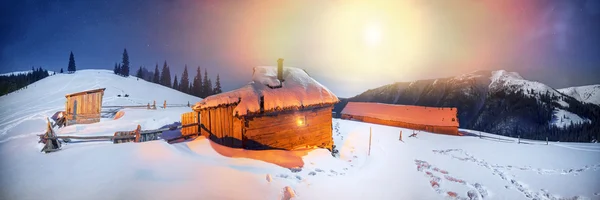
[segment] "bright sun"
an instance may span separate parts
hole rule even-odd
[[[381,27],[377,25],[373,24],[372,24],[365,27],[364,34],[364,39],[367,45],[372,46],[376,46],[380,44],[381,42],[382,36]]]

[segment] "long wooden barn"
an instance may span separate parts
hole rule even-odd
[[[100,122],[102,104],[102,100],[105,88],[98,89],[83,91],[66,95],[65,112],[66,121],[67,125],[78,124],[86,124]]]
[[[341,113],[341,118],[344,119],[360,121],[384,125],[420,130],[436,133],[455,135],[459,135],[458,129],[459,125],[456,108],[425,107],[421,106],[384,104],[380,103],[354,102],[349,102],[344,108]]]
[[[204,135],[216,142],[227,146],[248,149],[283,149],[288,150],[311,147],[319,147],[331,150],[333,145],[332,132],[332,114],[333,105],[339,101],[333,93],[313,79],[302,69],[290,67],[283,67],[283,60],[279,59],[277,67],[254,67],[253,81],[241,88],[228,92],[210,96],[197,103],[193,108],[197,116],[188,116],[199,120],[202,126],[199,131]]]

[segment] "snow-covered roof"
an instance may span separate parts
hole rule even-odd
[[[459,125],[457,118],[457,108],[449,108],[429,107],[406,105],[397,105],[377,103],[355,102],[349,102],[345,107],[341,113],[344,114],[356,116],[370,117],[385,120],[399,121],[408,123],[438,126],[451,126],[458,127]]]
[[[340,101],[332,92],[312,78],[302,69],[291,67],[283,67],[283,83],[277,79],[277,67],[271,66],[260,66],[254,68],[253,77],[251,82],[243,87],[235,90],[207,97],[196,104],[192,109],[196,110],[238,103],[233,112],[233,115],[241,116],[260,111],[260,97],[264,96],[264,111],[270,111],[311,106],[325,104],[332,104]]]

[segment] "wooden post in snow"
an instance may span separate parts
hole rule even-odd
[[[370,127],[370,131],[369,144],[368,154],[370,157],[371,146],[372,132],[372,127]]]
[[[166,100],[164,100],[163,109],[166,109]]]
[[[520,144],[520,135],[518,135],[518,144]]]
[[[153,109],[156,109],[156,101],[154,99],[153,104]]]
[[[402,131],[400,131],[399,140],[403,142],[402,137]]]
[[[548,146],[548,137],[546,137],[546,140]]]
[[[479,134],[480,140],[482,137],[482,135],[480,131]]]

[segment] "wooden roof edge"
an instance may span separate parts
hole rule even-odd
[[[83,91],[78,92],[69,94],[66,94],[65,97],[77,96],[78,95],[91,93],[102,92],[107,88],[98,88],[100,89],[95,89]]]

